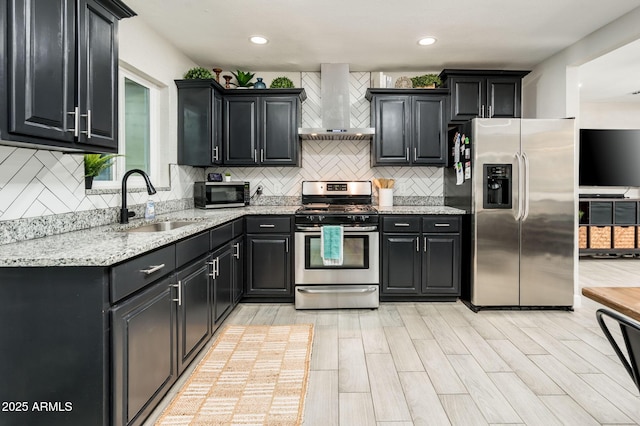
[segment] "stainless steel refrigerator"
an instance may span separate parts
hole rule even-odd
[[[573,306],[576,214],[576,142],[575,120],[571,119],[474,119],[471,123],[468,150],[465,159],[464,142],[460,154],[461,171],[445,180],[445,198],[454,194],[460,199],[467,198],[466,203],[471,212],[470,223],[471,244],[470,248],[469,301],[472,308],[508,306],[519,307],[569,307]]]

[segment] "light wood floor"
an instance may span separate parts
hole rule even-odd
[[[291,304],[240,304],[226,322],[237,324],[271,324],[314,323],[315,332],[304,426],[405,425],[500,425],[504,424],[549,425],[601,425],[640,424],[640,396],[596,323],[595,311],[600,305],[583,297],[582,305],[573,312],[551,311],[484,311],[476,314],[460,303],[384,303],[376,310],[296,311]],[[584,259],[579,262],[580,286],[640,286],[640,259]],[[145,424],[152,425],[161,408]]]

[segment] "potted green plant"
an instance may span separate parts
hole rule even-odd
[[[214,79],[213,75],[211,71],[205,68],[201,67],[194,67],[187,71],[188,72],[184,75],[184,79]]]
[[[295,87],[292,81],[288,77],[284,76],[279,76],[281,77],[277,77],[270,83],[270,88],[274,89],[279,88],[293,88]]]
[[[113,165],[113,158],[123,155],[117,154],[110,154],[106,155],[102,154],[85,154],[84,157],[85,181],[85,189],[91,189],[94,177],[99,175],[103,171],[107,169]]]
[[[414,88],[433,88],[438,87],[443,83],[437,74],[424,74],[426,75],[416,76],[411,78],[412,83]]]
[[[226,182],[230,182],[231,180],[231,176],[230,172],[226,172],[225,175],[225,180]]]
[[[240,88],[247,88],[253,86],[254,84],[250,82],[253,77],[254,77],[255,73],[245,72],[238,70],[237,69],[237,73],[232,73],[234,77],[235,77],[237,82],[236,86]]]

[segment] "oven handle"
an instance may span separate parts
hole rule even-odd
[[[366,287],[368,288],[356,289],[313,289],[299,288],[295,290],[302,293],[315,294],[324,294],[347,293],[371,293],[376,291],[378,289],[375,287]]]
[[[377,226],[365,226],[361,227],[343,227],[343,232],[370,232],[379,230]],[[321,227],[308,227],[296,225],[296,231],[313,232],[321,232]]]

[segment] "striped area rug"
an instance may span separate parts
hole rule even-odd
[[[164,426],[265,425],[274,426],[301,425],[308,377],[313,335],[313,325],[309,324],[275,326],[249,326],[231,325],[226,327],[203,358],[185,384],[160,417],[155,425]]]

